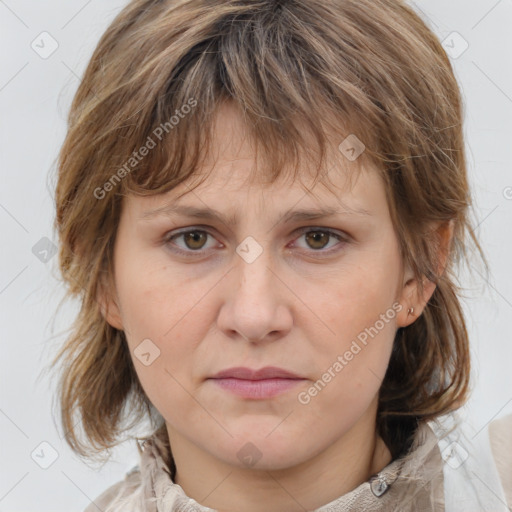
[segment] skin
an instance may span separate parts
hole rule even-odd
[[[256,160],[236,110],[224,105],[217,116],[216,144],[219,156],[207,181],[191,192],[184,183],[163,196],[125,198],[114,250],[115,289],[110,298],[101,296],[110,325],[125,331],[135,368],[145,392],[165,420],[177,471],[175,480],[188,495],[203,505],[222,511],[311,511],[345,494],[388,465],[392,455],[375,431],[379,388],[386,371],[396,330],[415,321],[436,287],[427,281],[423,297],[418,297],[417,284],[409,269],[403,269],[383,184],[375,170],[364,168],[350,188],[346,183],[350,162],[338,151],[336,169],[329,171],[330,190],[320,183],[306,192],[300,183],[284,179],[270,187],[246,181]],[[221,370],[238,365],[256,369],[269,365],[285,368],[305,378],[297,386],[280,395],[262,400],[243,399],[220,388],[207,378]],[[307,391],[349,348],[358,335],[389,311],[396,313],[372,339],[306,404],[298,402],[298,393]],[[173,214],[144,218],[144,212],[162,206],[185,192],[179,203],[212,208],[238,216],[238,224],[179,216]],[[282,212],[290,209],[332,206],[342,210],[342,206],[367,209],[369,215],[339,214],[330,218],[284,223]],[[250,264],[234,251],[248,235],[255,239],[263,252]],[[133,353],[142,340],[149,338],[161,354],[147,367]],[[167,240],[181,228],[198,229],[210,233],[196,240],[182,236]],[[236,455],[245,447],[257,462],[251,466]],[[317,228],[325,238],[315,239],[298,228]],[[451,233],[443,228],[442,249],[448,245]],[[324,234],[325,229],[333,230],[347,241]],[[188,251],[189,257],[173,252],[172,247]],[[406,312],[413,305],[414,315]]]

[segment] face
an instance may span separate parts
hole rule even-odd
[[[129,196],[124,203],[114,253],[116,300],[109,307],[109,323],[125,331],[133,363],[147,396],[165,419],[172,442],[172,432],[224,463],[242,467],[245,456],[262,457],[260,467],[280,469],[309,460],[345,435],[373,407],[387,367],[397,327],[404,325],[408,289],[401,275],[401,260],[381,178],[374,169],[363,169],[349,187],[346,180],[351,165],[340,152],[329,173],[330,189],[319,183],[307,191],[301,183],[286,180],[267,186],[246,183],[255,162],[250,144],[242,137],[243,127],[237,113],[225,107],[219,113],[216,145],[219,157],[209,178],[191,192],[185,183],[164,195],[149,197]],[[296,379],[285,379],[270,373],[267,379],[250,381],[238,378],[212,379],[218,372],[239,366],[255,370],[271,366],[293,373]],[[312,218],[290,215],[299,210],[313,211],[330,208],[338,213]],[[216,210],[222,218],[193,214],[191,208]]]

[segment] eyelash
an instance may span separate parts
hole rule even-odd
[[[205,229],[193,228],[172,234],[169,234],[164,237],[164,243],[175,253],[188,257],[193,257],[196,255],[202,255],[209,250],[208,249],[204,250],[203,249],[195,250],[190,249],[184,250],[171,243],[174,239],[190,233],[204,233],[212,237],[214,236]],[[338,239],[340,243],[331,248],[326,250],[320,249],[316,250],[312,249],[308,252],[325,256],[328,256],[335,252],[337,252],[342,249],[336,246],[340,245],[344,246],[348,242],[348,238],[328,228],[311,227],[309,228],[302,228],[299,232],[299,238],[302,236],[311,232],[316,233],[324,233],[330,236]]]

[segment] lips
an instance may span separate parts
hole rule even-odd
[[[292,372],[281,368],[268,366],[257,370],[253,370],[249,368],[239,367],[230,368],[219,372],[209,379],[213,383],[219,388],[243,399],[249,400],[267,400],[290,391],[297,386],[304,382],[304,378]]]
[[[258,370],[254,370],[244,367],[235,367],[223,370],[219,372],[210,378],[216,379],[233,378],[235,379],[250,380],[281,379],[303,379],[303,377],[281,368],[271,366],[267,366]]]

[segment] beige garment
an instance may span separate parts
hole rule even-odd
[[[505,493],[507,501],[512,511],[512,414],[493,422],[489,425],[490,440],[492,451]]]
[[[317,509],[312,512],[371,511],[416,512],[420,511],[451,512],[445,509],[444,487],[447,476],[443,472],[445,464],[438,444],[439,434],[430,423],[424,423],[418,428],[413,445],[407,455],[393,461],[380,472],[375,479],[361,484],[356,489]],[[180,486],[172,481],[171,476],[174,472],[173,462],[169,451],[166,431],[164,426],[150,437],[139,450],[141,463],[131,470],[124,479],[108,489],[86,508],[85,512],[140,512],[215,512],[209,508],[188,497]],[[512,425],[512,416],[488,430],[493,437],[493,450],[503,487],[509,499],[512,488],[511,466],[512,454],[510,448]],[[503,490],[495,487],[493,493],[496,497],[495,505],[489,504],[487,495],[482,498],[485,504],[452,509],[467,512],[498,512],[497,503],[504,502],[501,510],[507,510],[502,494]],[[475,500],[477,495],[488,491],[483,488],[475,492]],[[507,447],[505,453],[500,443]],[[458,475],[466,467],[462,465]]]

